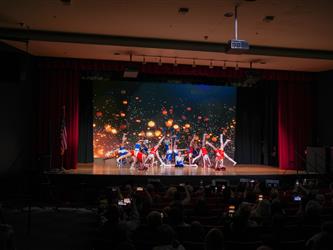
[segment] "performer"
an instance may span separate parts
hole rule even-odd
[[[172,163],[174,151],[173,144],[173,138],[177,137],[175,136],[170,137],[172,138],[167,138],[164,140],[165,146],[166,151],[163,163],[162,162],[161,167],[171,167],[175,165]]]
[[[122,141],[119,148],[118,153],[119,156],[122,156],[127,154],[128,152],[129,151],[125,149],[125,143],[127,139],[126,135],[128,134],[126,133],[124,133],[122,137]],[[124,166],[122,165],[126,164],[126,159],[124,159],[118,163],[121,163],[116,165],[118,165],[118,167]]]
[[[189,164],[191,164],[194,151],[194,143],[196,135],[194,133],[192,140],[191,139],[190,144],[188,152],[188,158]]]
[[[141,150],[144,154],[148,155],[149,154],[148,150],[149,152],[149,145],[148,147],[149,141],[147,139],[145,140],[143,140],[143,142],[141,146]]]
[[[135,169],[135,165],[138,161],[140,165],[139,168],[141,170],[147,169],[143,166],[143,162],[145,161],[146,157],[147,156],[140,151],[142,140],[139,140],[135,145],[134,150],[131,150],[126,154],[117,158],[117,161],[118,163],[123,159],[130,157],[132,157],[133,161],[131,165],[130,169]]]
[[[180,151],[178,151],[178,153],[176,157],[175,158],[175,167],[184,167],[185,163],[184,165],[184,155],[183,157]]]
[[[204,133],[202,142],[202,146],[200,150],[199,155],[193,159],[192,164],[194,164],[196,160],[198,160],[202,155],[204,167],[205,169],[207,165],[209,167],[211,166],[211,162],[209,158],[208,152],[205,146],[206,142],[206,135],[208,134]]]
[[[225,146],[231,141],[228,139],[224,142],[223,141],[223,134],[221,134],[220,137],[220,147],[218,150],[215,146],[208,142],[206,144],[210,146],[214,149],[216,155],[215,160],[215,170],[225,170],[224,161],[225,156],[228,159],[235,165],[236,163],[233,159],[228,156],[227,155],[224,150]]]
[[[197,168],[199,166],[196,164],[185,164],[184,161],[184,155],[182,155],[181,151],[183,150],[179,150],[177,156],[175,158],[175,167],[193,167]]]
[[[126,133],[124,133],[122,137],[122,139],[121,143],[119,147],[119,149],[114,150],[110,151],[105,154],[105,158],[103,158],[104,164],[106,160],[109,159],[117,157],[126,155],[128,152],[129,151],[125,149],[125,143],[127,139],[126,135],[128,134]],[[117,160],[117,166],[120,167],[127,163],[125,159],[122,160],[118,162]]]
[[[158,149],[160,146],[165,137],[163,136],[155,146],[151,149],[149,154],[144,163],[145,167],[147,163],[151,163],[148,165],[153,167],[155,163],[155,154],[156,156],[160,162],[161,166],[163,163],[163,162],[159,154]]]
[[[229,156],[227,154],[224,150],[225,146],[232,140],[227,139],[223,144],[223,134],[221,134],[220,137],[220,144],[224,146],[220,147],[223,149],[224,153],[224,157],[226,158],[233,163],[233,167],[234,166],[238,163],[235,161]]]

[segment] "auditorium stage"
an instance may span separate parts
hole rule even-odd
[[[156,166],[145,171],[136,169],[131,170],[128,165],[123,167],[117,167],[114,159],[106,160],[105,162],[101,159],[95,159],[95,163],[79,163],[77,169],[70,170],[66,170],[66,174],[96,175],[115,175],[120,176],[124,175],[129,176],[199,176],[251,176],[274,175],[288,175],[305,174],[305,171],[299,171],[298,174],[296,170],[282,170],[277,167],[263,165],[243,164],[239,164],[235,166],[227,166],[225,171],[216,171],[211,168],[204,168],[200,166],[198,168],[192,167],[177,168],[173,167],[156,167]]]
[[[215,179],[221,179],[229,181],[230,184],[236,184],[243,178],[261,180],[263,181],[268,179],[281,180],[285,183],[294,183],[296,179],[308,178],[309,174],[304,171],[288,170],[282,170],[277,167],[263,165],[241,164],[227,167],[225,171],[216,171],[210,168],[206,169],[200,167],[196,168],[188,167],[180,168],[168,167],[170,168],[157,167],[151,168],[146,171],[134,170],[130,170],[129,166],[118,168],[115,163],[115,160],[107,160],[104,164],[102,159],[95,159],[95,163],[87,164],[79,163],[77,169],[67,170],[63,173],[51,174],[51,178],[62,185],[65,183],[75,183],[99,186],[121,185],[128,183],[140,183],[144,184],[151,181],[158,181],[167,184],[171,184],[183,182],[190,183],[195,185],[201,182],[209,183]]]

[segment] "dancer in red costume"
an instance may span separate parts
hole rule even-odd
[[[229,139],[224,142],[223,141],[223,134],[221,134],[220,137],[220,148],[217,148],[212,144],[208,142],[206,144],[213,148],[216,155],[215,160],[215,170],[225,170],[224,162],[224,158],[226,158],[232,162],[234,166],[237,163],[230,157],[225,153],[224,149],[225,147],[230,141]]]
[[[159,154],[158,149],[160,146],[165,137],[163,136],[159,141],[150,151],[148,156],[145,160],[144,162],[144,166],[147,166],[148,163],[148,166],[153,167],[155,163],[155,155],[159,161],[161,165],[164,164]]]
[[[202,142],[202,146],[200,150],[199,155],[193,159],[192,164],[194,164],[196,160],[197,160],[201,157],[203,158],[203,162],[204,168],[212,166],[211,165],[211,161],[210,161],[207,149],[205,145],[206,145],[206,135],[208,134],[204,133]]]

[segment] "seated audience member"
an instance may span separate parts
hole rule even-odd
[[[161,213],[156,211],[153,211],[149,213],[147,217],[147,227],[151,229],[152,230],[156,230],[160,225],[161,227],[163,220],[162,222],[162,217]]]
[[[160,226],[158,230],[159,238],[158,236],[159,243],[152,249],[155,250],[185,250],[185,249],[176,239],[174,230],[168,225],[164,224]]]
[[[117,247],[116,250],[134,250],[136,249],[134,245],[128,242],[122,242],[124,243],[120,243]]]
[[[264,245],[260,246],[256,249],[259,250],[273,250],[271,247]]]
[[[271,224],[271,205],[269,201],[267,200],[261,200],[263,201],[259,201],[259,202],[252,212],[251,217],[251,218],[259,224],[265,226]]]
[[[333,221],[326,221],[328,222],[324,222],[322,226],[321,232],[315,235],[307,241],[306,245],[308,250],[327,250],[332,249],[333,241]]]
[[[185,226],[189,226],[184,220],[184,209],[181,203],[174,203],[170,208],[167,215],[167,220],[166,220],[168,224],[174,227]]]
[[[201,224],[201,223],[197,221],[193,221],[191,224],[190,229],[190,234],[188,239],[187,239],[188,241],[197,242],[203,242],[205,237],[205,232],[204,228]]]
[[[196,202],[196,203],[194,207],[194,214],[197,216],[204,216],[209,215],[209,212],[206,201],[204,198],[199,198]]]
[[[152,211],[147,215],[146,220],[146,224],[140,225],[137,229],[133,234],[133,240],[135,243],[137,245],[144,243],[144,244],[148,242],[151,246],[158,244],[158,237],[159,235],[158,230],[159,228],[162,224],[162,220],[161,213],[157,211]]]
[[[318,201],[314,200],[309,200],[305,206],[304,223],[304,224],[309,225],[320,225],[320,217],[322,209],[322,207]]]
[[[236,235],[240,235],[247,231],[249,228],[256,227],[258,226],[256,222],[250,219],[251,211],[251,207],[249,203],[244,202],[240,204],[240,205],[230,226],[231,232],[232,232]]]
[[[205,250],[223,250],[224,248],[224,236],[221,230],[214,228],[207,233],[207,234],[205,238]]]
[[[147,191],[150,195],[152,200],[152,204],[154,205],[160,203],[162,199],[162,197],[156,192],[155,187],[153,184],[147,184],[146,189]]]
[[[12,226],[5,224],[0,224],[0,249],[7,250],[15,250],[14,243],[14,231],[12,227]]]
[[[119,243],[123,242],[127,242],[131,240],[130,237],[131,233],[139,226],[139,215],[136,209],[134,201],[132,204],[127,206],[123,208],[119,208],[117,205],[111,205],[105,215],[106,221],[102,226],[100,230],[100,237],[105,241],[112,243],[112,245],[116,247]]]

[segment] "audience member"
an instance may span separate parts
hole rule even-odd
[[[221,230],[214,228],[207,233],[207,234],[205,238],[205,250],[223,250],[224,248],[224,236]]]

